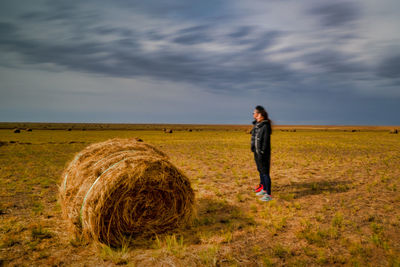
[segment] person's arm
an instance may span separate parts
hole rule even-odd
[[[256,142],[255,138],[255,134],[254,130],[255,132],[254,126],[253,129],[251,131],[251,151],[254,152],[255,152],[255,140]]]
[[[262,140],[261,147],[261,151],[260,149],[261,154],[263,154],[265,153],[267,148],[270,141],[270,131],[271,131],[269,126],[268,124],[264,126],[266,127],[262,127],[261,137],[262,135],[261,142]]]

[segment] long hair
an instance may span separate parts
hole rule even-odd
[[[269,117],[268,113],[263,106],[259,105],[258,104],[255,108],[255,111],[256,109],[258,113],[259,112],[268,123],[271,129],[271,133],[272,131],[272,122],[270,118]]]

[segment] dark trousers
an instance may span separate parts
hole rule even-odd
[[[260,182],[263,186],[264,190],[266,190],[269,195],[271,195],[271,187],[270,168],[270,159],[269,155],[266,155],[254,153],[254,156],[257,167],[257,169],[260,175]]]

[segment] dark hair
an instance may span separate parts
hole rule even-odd
[[[255,108],[256,111],[257,109],[257,113],[258,112],[263,116],[264,120],[268,121],[269,127],[271,128],[271,133],[272,132],[272,128],[271,127],[272,123],[272,122],[269,117],[267,112],[263,106],[259,105],[258,104]],[[256,123],[256,121],[252,122],[255,123]]]
[[[261,113],[261,114],[265,120],[269,121],[270,123],[270,120],[267,112],[263,106],[259,105],[258,104],[255,108],[256,111],[257,109],[257,112]]]

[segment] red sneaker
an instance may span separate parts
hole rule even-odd
[[[259,192],[263,189],[263,185],[261,184],[259,184],[258,187],[257,186],[254,190],[254,192],[258,193]]]

